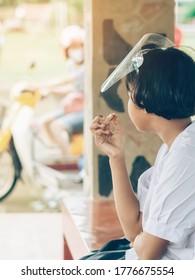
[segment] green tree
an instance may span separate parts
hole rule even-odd
[[[186,13],[185,20],[188,21],[188,22],[193,20],[194,18],[195,20],[195,3],[194,2],[190,4],[188,8]]]

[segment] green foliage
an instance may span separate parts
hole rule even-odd
[[[179,10],[178,8],[180,21],[182,23],[190,23],[195,17],[195,3],[194,1],[192,2],[186,2],[179,4]]]
[[[192,2],[189,6],[187,10],[186,15],[185,17],[186,21],[190,21],[194,19],[195,19],[195,2]]]
[[[83,11],[83,2],[85,1],[81,0],[68,0],[66,1],[69,6],[71,6],[76,7],[74,8],[81,12]]]
[[[1,80],[14,79],[18,80],[23,79],[27,79],[31,78],[36,79],[45,79],[49,78],[63,75],[65,68],[65,62],[62,51],[59,44],[59,39],[58,34],[56,34],[55,30],[48,30],[41,32],[36,33],[26,32],[9,32],[5,34],[5,43],[1,53],[0,60],[0,74]],[[28,68],[33,62],[37,65],[33,70]]]
[[[10,6],[14,7],[20,4],[25,3],[48,3],[52,1],[50,0],[0,0],[0,6],[8,6],[12,7]]]
[[[66,0],[67,5],[69,13],[68,16],[68,23],[71,24],[78,24],[83,25],[83,11],[84,1],[82,0]]]

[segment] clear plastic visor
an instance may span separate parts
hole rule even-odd
[[[174,47],[174,43],[164,36],[159,34],[151,33],[144,35],[140,40],[134,47],[127,55],[101,86],[101,92],[105,92],[107,90],[114,84],[128,74],[135,70],[138,72],[139,67],[143,64],[144,59],[143,55],[152,50],[158,48],[165,49],[170,47]],[[142,49],[142,47],[148,45],[153,45],[156,47],[147,49]]]

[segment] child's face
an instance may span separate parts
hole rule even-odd
[[[128,113],[131,120],[135,126],[138,131],[151,131],[151,125],[150,114],[148,114],[145,110],[138,107],[132,100],[130,95],[132,94],[128,93],[129,97],[128,106]]]
[[[84,59],[84,55],[83,44],[82,44],[79,42],[75,42],[69,47],[68,52],[68,54],[69,58],[73,60],[76,63],[81,63]]]

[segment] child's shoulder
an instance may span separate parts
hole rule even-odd
[[[171,147],[172,151],[181,154],[182,156],[186,156],[195,160],[195,121],[194,121],[181,133],[180,133],[175,141],[174,140],[173,147]]]
[[[164,145],[163,143],[158,152],[155,163],[157,165],[166,164],[176,162],[181,165],[183,161],[183,163],[187,161],[188,162],[195,166],[195,122],[191,122],[193,123],[190,125],[182,132],[176,137],[170,148],[165,144]]]

